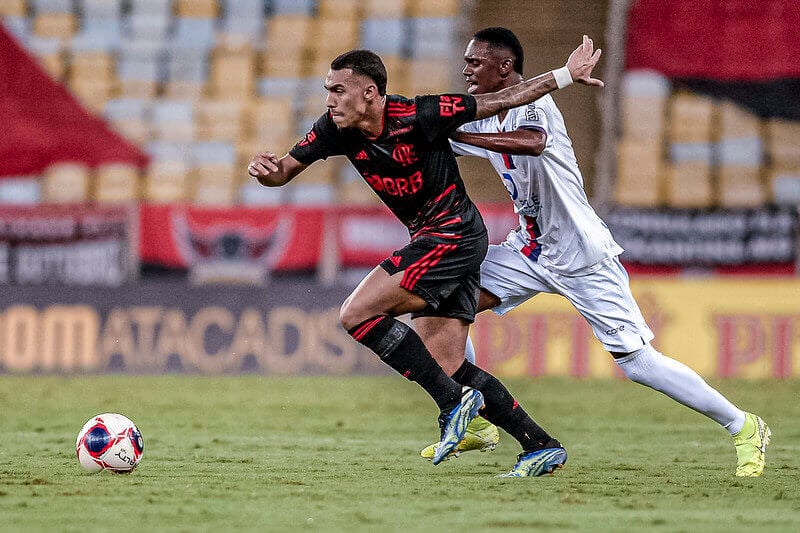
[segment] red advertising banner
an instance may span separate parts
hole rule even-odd
[[[178,268],[188,268],[199,272],[204,281],[258,277],[270,270],[315,270],[319,262],[328,213],[324,208],[293,207],[287,208],[208,208],[183,205],[154,205],[142,204],[141,209],[141,236],[140,255],[143,262]]]
[[[258,276],[258,269],[283,271],[316,269],[325,250],[329,249],[331,238],[338,249],[339,264],[344,267],[369,267],[375,265],[409,242],[408,230],[383,206],[274,207],[256,208],[208,208],[179,205],[145,205],[141,205],[141,258],[143,262],[169,267],[208,270],[217,269],[218,273],[207,273],[202,276],[220,280],[247,276],[247,269],[251,268],[253,276]],[[480,205],[492,242],[500,242],[519,222],[513,210],[504,205]]]

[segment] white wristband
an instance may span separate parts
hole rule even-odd
[[[565,66],[558,69],[553,70],[552,73],[555,79],[558,88],[562,89],[568,86],[574,82],[568,68]]]

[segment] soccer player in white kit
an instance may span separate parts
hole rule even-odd
[[[628,274],[617,258],[624,251],[614,240],[608,228],[589,205],[583,186],[583,181],[562,116],[549,94],[532,103],[464,125],[450,138],[455,154],[486,157],[501,177],[521,223],[500,245],[491,245],[481,268],[481,293],[478,312],[491,308],[500,316],[540,293],[555,293],[566,297],[588,322],[594,333],[628,378],[658,391],[717,422],[733,436],[737,455],[737,477],[761,476],[765,465],[765,450],[771,431],[760,417],[739,409],[685,365],[658,352],[650,343],[654,336],[644,319],[630,291]],[[466,50],[464,74],[471,94],[492,92],[522,82],[523,50],[516,36],[506,28],[488,28],[475,33]],[[468,339],[467,359],[474,363],[474,350]],[[570,82],[568,76],[559,80],[559,87]]]

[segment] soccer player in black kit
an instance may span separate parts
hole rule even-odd
[[[474,319],[480,285],[479,270],[489,242],[481,215],[467,195],[447,138],[458,126],[535,100],[574,81],[597,87],[603,83],[590,75],[601,54],[586,35],[581,45],[571,54],[565,66],[499,92],[478,95],[452,94],[421,96],[412,99],[386,94],[387,73],[379,56],[367,50],[354,50],[338,56],[332,63],[325,80],[327,112],[316,121],[309,132],[281,159],[269,151],[255,155],[247,171],[265,186],[282,186],[315,161],[337,155],[345,155],[372,189],[410,231],[410,243],[373,269],[342,304],[339,321],[354,339],[374,351],[386,364],[424,389],[439,406],[441,438],[432,462],[438,465],[459,444],[469,422],[479,413],[519,440],[525,453],[537,452],[527,475],[550,473],[566,461],[566,451],[527,415],[499,380],[463,359],[468,329]],[[460,356],[461,366],[442,368],[431,354],[447,354]],[[418,333],[393,317],[411,313]]]

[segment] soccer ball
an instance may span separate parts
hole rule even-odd
[[[82,467],[88,471],[95,472],[106,470],[117,473],[129,473],[140,463],[143,453],[144,444],[141,433],[132,421],[123,415],[112,413],[105,413],[93,417],[86,422],[78,434],[76,443],[77,457]]]

